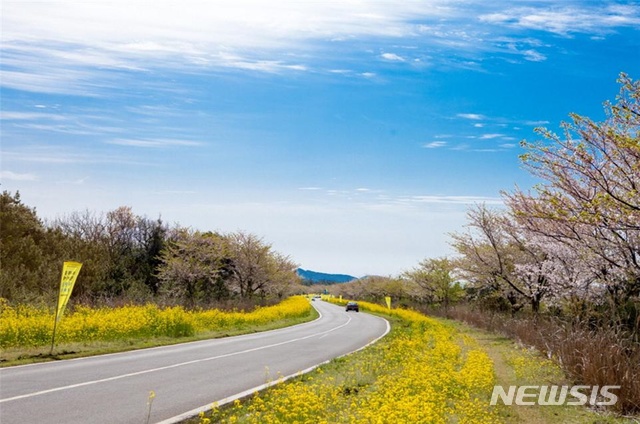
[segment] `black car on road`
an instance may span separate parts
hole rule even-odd
[[[359,306],[357,302],[348,302],[346,305],[346,311],[354,311],[359,312]]]

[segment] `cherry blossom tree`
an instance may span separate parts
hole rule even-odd
[[[452,233],[452,245],[461,256],[455,264],[463,276],[480,292],[497,293],[507,299],[513,314],[523,307],[523,302],[529,303],[534,312],[538,312],[542,300],[550,291],[550,283],[545,272],[544,266],[547,256],[537,245],[529,242],[525,234],[516,224],[506,211],[489,210],[485,205],[478,205],[468,211],[467,233]]]
[[[533,143],[523,142],[523,147],[528,151],[521,157],[525,167],[545,182],[535,188],[534,193],[526,193],[518,189],[511,193],[505,193],[506,203],[520,226],[546,243],[537,243],[557,247],[558,243],[564,245],[564,254],[570,253],[580,259],[571,261],[557,252],[549,252],[557,261],[577,268],[566,274],[587,276],[593,283],[605,286],[614,304],[619,305],[640,294],[640,83],[623,74],[620,78],[621,88],[616,104],[605,103],[606,120],[602,124],[574,114],[570,123],[563,123],[564,136],[561,137],[545,129],[537,130],[546,140]]]
[[[227,297],[230,292],[227,281],[231,273],[230,251],[228,241],[221,235],[214,233],[205,233],[183,229],[179,229],[171,236],[171,240],[161,252],[161,262],[158,272],[160,283],[160,293],[166,297],[188,305],[193,306],[200,302],[209,302]]]

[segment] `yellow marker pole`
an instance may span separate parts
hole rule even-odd
[[[51,356],[54,348],[57,326],[58,322],[63,314],[69,299],[78,275],[82,266],[80,262],[65,261],[63,267],[60,288],[57,302],[50,354]]]
[[[391,309],[391,297],[389,296],[385,296],[385,301],[387,305],[388,309]]]

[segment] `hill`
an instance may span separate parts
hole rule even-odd
[[[303,279],[303,284],[307,285],[318,284],[329,284],[344,283],[352,281],[358,278],[350,275],[340,274],[334,274],[324,273],[298,268],[297,271],[298,275]]]

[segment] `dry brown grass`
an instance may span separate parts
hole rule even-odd
[[[500,333],[525,345],[534,347],[550,358],[556,360],[576,383],[587,385],[618,385],[622,388],[615,393],[620,397],[617,404],[612,407],[613,411],[623,414],[640,414],[640,345],[627,333],[614,327],[593,329],[580,325],[564,323],[556,319],[530,316],[514,318],[508,315],[482,311],[466,305],[460,305],[447,310],[447,317],[465,322],[476,327]]]

